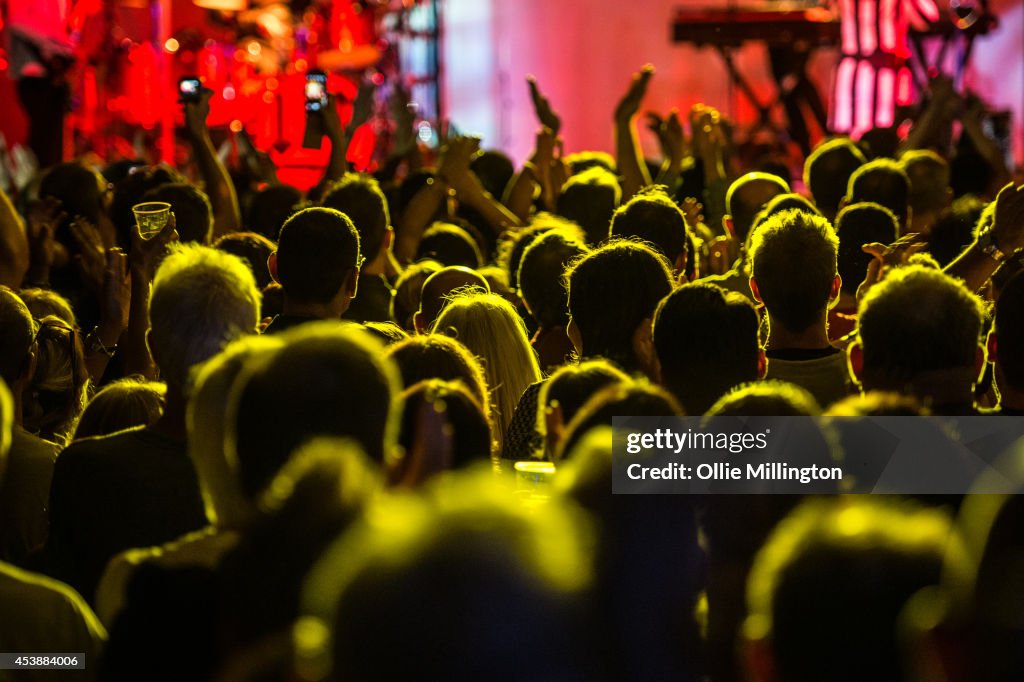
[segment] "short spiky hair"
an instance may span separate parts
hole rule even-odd
[[[932,370],[973,367],[984,313],[982,301],[962,283],[938,270],[921,266],[908,266],[895,270],[867,293],[859,307],[859,335],[863,350],[864,378],[875,387],[901,387],[921,373]]]
[[[653,185],[645,188],[616,210],[611,219],[611,235],[615,237],[639,239],[653,244],[672,264],[686,251],[687,227],[683,213],[669,196],[665,187],[660,185]]]
[[[250,268],[240,258],[211,248],[193,244],[175,244],[156,272],[149,307],[150,329],[149,342],[162,374],[169,385],[186,388],[191,368],[218,353],[227,343],[247,333],[255,333],[259,319],[260,295]]]
[[[759,341],[759,318],[748,298],[734,292],[728,292],[713,284],[696,282],[684,284],[661,301],[656,312],[653,325],[653,341],[661,367],[661,383],[677,397],[689,414],[703,414],[719,398],[734,386],[758,379]]]
[[[277,276],[287,296],[297,301],[319,303],[327,303],[336,296],[360,261],[360,237],[352,221],[344,214],[332,208],[308,208],[294,214],[283,225],[278,243],[277,260]]]
[[[777,214],[769,219],[753,233],[751,244],[752,275],[756,281],[760,296],[773,320],[781,324],[789,331],[800,332],[816,322],[829,303],[832,283],[837,273],[838,238],[828,221],[822,217],[794,209]]]

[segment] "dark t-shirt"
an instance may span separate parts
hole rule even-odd
[[[43,545],[46,541],[48,524],[47,509],[55,461],[59,447],[55,444],[32,435],[20,427],[15,427],[12,433],[12,443],[0,491],[0,560],[20,565],[29,553]]]
[[[110,436],[87,439],[71,445],[57,457],[50,497],[50,531],[46,554],[47,572],[77,589],[91,603],[96,585],[109,559],[126,549],[163,544],[206,525],[206,518],[197,478],[184,443],[174,441],[147,428],[124,431]]]

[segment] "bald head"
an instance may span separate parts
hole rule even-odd
[[[760,172],[751,172],[740,177],[731,184],[726,196],[726,208],[732,223],[732,229],[738,241],[745,242],[758,212],[775,196],[790,192],[788,184],[782,179],[772,174]]]
[[[469,287],[476,287],[490,294],[490,288],[486,279],[475,271],[469,268],[461,266],[450,266],[441,269],[428,277],[424,282],[422,290],[420,308],[415,317],[416,330],[422,333],[426,332],[437,318],[452,293],[457,290]]]

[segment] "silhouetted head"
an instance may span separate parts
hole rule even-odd
[[[495,198],[500,201],[515,172],[514,164],[508,156],[499,150],[486,150],[474,156],[470,164],[470,169],[480,180],[485,190]]]
[[[736,239],[741,243],[745,242],[752,227],[757,214],[774,196],[790,192],[789,185],[780,177],[768,173],[758,172],[750,172],[740,177],[731,184],[726,195],[727,224],[731,226],[731,230]]]
[[[795,209],[777,214],[764,223],[753,235],[750,251],[751,273],[751,289],[756,299],[764,303],[773,324],[779,324],[790,332],[800,333],[816,324],[822,323],[829,304],[839,295],[840,283],[837,272],[837,254],[839,242],[830,224],[824,219]]]
[[[303,652],[318,660],[328,653],[334,664],[330,680],[457,679],[586,679],[594,675],[589,641],[584,638],[585,622],[582,600],[592,576],[588,526],[581,513],[562,497],[551,498],[542,517],[525,509],[488,471],[453,475],[446,485],[433,490],[430,498],[383,499],[365,514],[362,522],[328,549],[307,579],[304,594],[307,617],[298,622],[299,668],[303,668]],[[404,642],[402,656],[393,655],[395,641]]]
[[[390,305],[390,317],[407,332],[415,332],[414,316],[420,307],[423,284],[429,276],[443,267],[439,262],[429,260],[415,262],[406,267],[395,283],[394,290]]]
[[[235,382],[229,399],[227,453],[238,472],[242,492],[252,500],[261,493],[296,449],[317,436],[351,437],[374,462],[382,463],[396,445],[401,412],[400,381],[397,369],[383,353],[383,346],[356,326],[334,321],[310,322],[280,334],[283,346],[273,351],[253,357]]]
[[[490,292],[489,286],[485,278],[472,269],[460,266],[449,266],[441,269],[427,277],[423,284],[420,299],[420,306],[414,318],[415,326],[420,333],[424,333],[430,329],[455,292],[464,289],[476,289],[483,292]]]
[[[850,204],[865,202],[872,202],[880,204],[894,213],[899,223],[901,235],[906,230],[910,213],[909,206],[910,181],[901,164],[890,159],[883,158],[871,161],[860,167],[850,178],[847,189],[846,202]]]
[[[569,306],[570,316],[569,335],[581,356],[588,358],[598,356],[610,359],[629,371],[641,370],[649,358],[643,358],[643,348],[650,340],[649,327],[658,303],[672,290],[673,282],[670,267],[666,259],[649,246],[627,240],[618,240],[604,245],[575,262],[565,274],[569,283]]]
[[[276,254],[271,261],[271,270],[284,289],[288,300],[305,303],[327,304],[340,298],[351,298],[355,295],[362,258],[358,233],[348,217],[337,210],[326,208],[307,208],[293,215],[282,228]]]
[[[756,558],[750,574],[748,592],[749,614],[745,627],[750,663],[756,678],[804,682],[822,680],[907,679],[898,633],[900,613],[917,590],[940,583],[944,554],[951,542],[960,547],[948,517],[941,511],[913,506],[907,502],[891,504],[860,496],[843,501],[832,497],[805,502],[779,523]]]
[[[170,204],[175,217],[175,227],[182,242],[192,242],[205,245],[210,243],[213,229],[213,214],[211,204],[206,194],[188,182],[174,182],[163,184],[146,192],[140,200],[144,202],[165,202]]]
[[[654,318],[653,339],[659,362],[661,384],[674,394],[689,415],[704,414],[720,397],[739,384],[758,380],[761,367],[761,355],[759,341],[759,319],[753,306],[746,297],[738,294],[729,294],[717,286],[698,282],[684,285],[669,294],[659,305]]]
[[[461,226],[448,222],[435,222],[425,230],[417,251],[417,259],[424,259],[435,260],[446,266],[461,266],[473,269],[479,268],[483,265],[484,259],[479,247],[473,237]]]
[[[108,435],[128,428],[153,425],[163,413],[165,402],[166,388],[164,384],[146,380],[138,375],[109,383],[94,395],[88,402],[77,423],[73,438],[75,440],[88,437]]]
[[[850,176],[867,161],[860,149],[848,138],[837,138],[821,143],[805,161],[803,179],[816,205],[823,215],[830,220],[834,220],[846,191]]]
[[[346,173],[342,178],[330,186],[321,202],[324,207],[334,209],[344,214],[350,219],[358,234],[361,252],[367,262],[372,262],[377,259],[382,250],[390,245],[390,218],[386,200],[376,180],[370,176],[358,173]]]
[[[433,379],[449,381],[459,381],[465,385],[474,397],[490,414],[490,392],[482,366],[475,356],[462,343],[451,337],[441,334],[415,335],[387,347],[385,353],[398,367],[404,388],[408,388],[422,381]]]
[[[252,271],[258,287],[261,291],[273,281],[267,264],[270,256],[277,248],[274,242],[262,235],[254,232],[235,232],[223,236],[215,242],[214,248],[238,256],[247,263]]]
[[[572,261],[588,252],[588,248],[573,231],[553,229],[540,236],[526,250],[521,261],[517,278],[519,294],[530,313],[541,329],[565,326],[568,321],[568,296],[565,275],[567,267]]]
[[[682,270],[685,262],[687,231],[686,221],[682,212],[669,196],[664,186],[651,186],[642,190],[614,212],[611,222],[611,233],[613,237],[638,239],[654,245],[673,265],[676,271]]]
[[[834,222],[839,242],[838,255],[838,271],[842,279],[842,292],[854,296],[865,276],[869,265],[873,257],[863,251],[862,246],[872,243],[891,244],[897,239],[898,225],[896,216],[888,209],[876,203],[865,202],[848,205],[840,211]]]
[[[303,200],[302,194],[300,190],[289,185],[281,184],[271,184],[253,194],[249,204],[245,225],[248,230],[259,234],[275,242],[278,238],[281,228],[288,218],[298,210]]]
[[[981,302],[962,282],[934,269],[920,266],[907,266],[895,270],[866,294],[859,306],[859,346],[851,349],[851,366],[865,388],[908,392],[927,400],[935,396],[930,394],[940,386],[930,384],[927,388],[919,384],[930,376],[934,382],[940,376],[943,391],[959,386],[962,393],[971,387],[980,373],[980,360],[984,357],[979,341],[984,310]]]
[[[615,175],[599,167],[592,167],[569,178],[561,189],[557,204],[557,213],[562,216],[578,224],[584,231],[589,244],[597,245],[608,239],[610,232],[610,224],[611,218],[621,199],[621,189]]]
[[[806,390],[791,383],[775,380],[764,380],[738,386],[717,401],[707,412],[707,416],[815,416],[821,414],[821,408],[813,396]]]
[[[193,244],[174,245],[157,270],[153,283],[149,307],[150,329],[147,338],[152,356],[168,386],[186,389],[192,368],[214,356],[229,342],[244,335],[255,333],[259,320],[260,296],[251,271],[240,258],[211,248]]]

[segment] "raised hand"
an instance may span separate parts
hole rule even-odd
[[[664,158],[676,162],[681,162],[686,154],[686,139],[677,109],[672,109],[668,117],[664,118],[654,112],[646,112],[647,128],[657,136]]]
[[[527,77],[527,82],[536,117],[543,127],[550,129],[556,137],[560,131],[561,125],[561,120],[557,113],[551,108],[549,100],[541,92],[535,78],[532,75]]]
[[[1024,184],[1017,185],[1010,183],[1001,189],[995,200],[995,210],[992,230],[998,248],[1008,255],[1024,247]]]
[[[695,197],[686,197],[683,201],[680,207],[683,212],[686,223],[691,229],[696,228],[699,224],[704,223],[703,206]]]
[[[639,72],[635,74],[627,91],[616,107],[615,112],[615,120],[620,121],[626,121],[631,119],[637,114],[648,87],[651,78],[654,73],[654,67],[648,63]]]
[[[859,302],[869,289],[882,280],[888,273],[892,269],[906,264],[912,255],[927,248],[927,243],[921,233],[912,233],[903,236],[890,245],[875,242],[863,245],[862,251],[872,256],[873,260],[869,263],[865,278],[859,286],[856,295]]]
[[[469,189],[469,185],[476,179],[470,168],[470,164],[474,156],[479,152],[480,138],[471,136],[456,136],[449,139],[442,151],[438,168],[438,172],[442,177],[457,193]]]
[[[691,109],[689,115],[694,148],[698,155],[705,156],[716,153],[724,147],[725,137],[721,124],[721,116],[717,109],[698,102]]]
[[[105,256],[105,265],[100,304],[101,319],[104,326],[117,330],[117,337],[128,327],[131,301],[131,278],[128,265],[128,258],[122,249],[114,247],[107,250]]]
[[[74,256],[73,260],[82,277],[83,281],[90,290],[96,293],[100,292],[104,281],[106,266],[106,252],[103,240],[98,228],[91,222],[84,218],[78,216],[70,225],[70,232],[78,247],[78,253]]]
[[[33,201],[29,206],[26,217],[26,229],[28,238],[30,261],[29,279],[40,283],[48,281],[49,273],[56,259],[59,246],[54,236],[57,228],[66,217],[58,200],[54,198]]]
[[[179,238],[176,228],[176,218],[172,211],[167,223],[161,231],[149,239],[143,238],[137,224],[132,225],[131,242],[131,249],[128,256],[130,265],[134,273],[141,277],[147,282],[151,281],[156,269],[167,250],[168,245]]]
[[[335,140],[340,140],[346,135],[346,129],[343,129],[337,109],[336,97],[332,94],[327,94],[327,104],[318,112],[310,115],[319,115],[323,121],[324,131],[328,138],[331,139],[333,145]]]
[[[186,101],[182,102],[186,128],[191,133],[197,133],[205,130],[207,125],[207,120],[210,110],[210,100],[214,92],[209,88],[204,87],[200,89],[199,97],[197,101]]]

